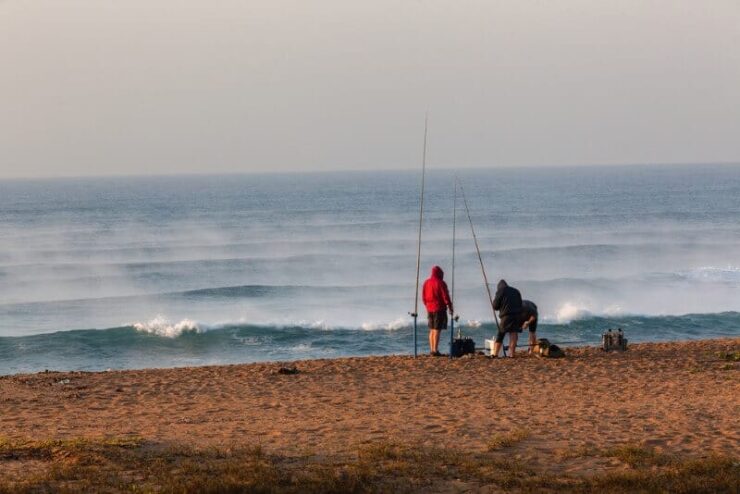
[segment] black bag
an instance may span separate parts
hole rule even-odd
[[[454,339],[452,343],[451,354],[452,357],[460,357],[464,355],[471,354],[475,354],[475,343],[473,339],[469,337],[460,337]]]
[[[542,357],[553,358],[561,358],[565,357],[565,353],[561,348],[556,345],[549,342],[549,340],[542,338],[543,339],[538,339],[537,344],[535,347],[534,352],[538,355]]]

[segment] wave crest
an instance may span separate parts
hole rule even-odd
[[[556,321],[561,324],[566,324],[574,320],[582,319],[588,317],[592,314],[591,311],[584,307],[570,302],[567,302],[559,307],[556,313],[555,318]]]
[[[390,322],[385,323],[371,322],[366,322],[361,324],[361,329],[367,331],[373,331],[382,330],[393,331],[405,329],[412,327],[407,318],[402,317],[394,320]]]
[[[158,316],[147,322],[137,322],[130,325],[138,331],[170,338],[175,338],[186,332],[193,332],[200,333],[203,331],[197,322],[189,319],[184,319],[176,323],[173,323],[163,316]]]

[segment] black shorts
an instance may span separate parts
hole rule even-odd
[[[446,309],[441,311],[431,312],[428,313],[428,323],[429,329],[443,330],[447,329],[448,322],[447,313]]]
[[[511,314],[500,318],[499,327],[500,328],[495,341],[499,343],[503,342],[504,337],[506,333],[512,333],[514,332],[519,333],[523,332],[521,327],[522,323],[520,314]]]
[[[538,322],[536,318],[535,321],[528,326],[529,332],[533,333],[536,332],[537,328],[537,324]]]

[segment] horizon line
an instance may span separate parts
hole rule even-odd
[[[33,181],[95,179],[156,178],[234,176],[261,176],[306,175],[369,173],[410,172],[418,172],[418,167],[406,167],[402,168],[369,168],[347,169],[263,171],[182,172],[144,173],[117,173],[84,175],[76,174],[42,175],[25,175],[0,177],[0,182],[19,181]],[[454,172],[505,169],[509,170],[518,168],[525,169],[561,169],[584,168],[613,168],[664,167],[709,166],[740,166],[740,161],[722,161],[700,162],[693,161],[689,162],[658,162],[590,164],[586,163],[545,165],[541,164],[522,164],[516,165],[510,164],[483,166],[471,166],[455,167],[447,165],[427,167],[435,171],[443,171]]]

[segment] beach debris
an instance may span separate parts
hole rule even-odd
[[[279,374],[290,375],[294,375],[299,373],[299,370],[294,366],[292,367],[280,367],[277,372]]]
[[[70,379],[62,379],[55,384],[59,385],[63,385],[70,384]]]

